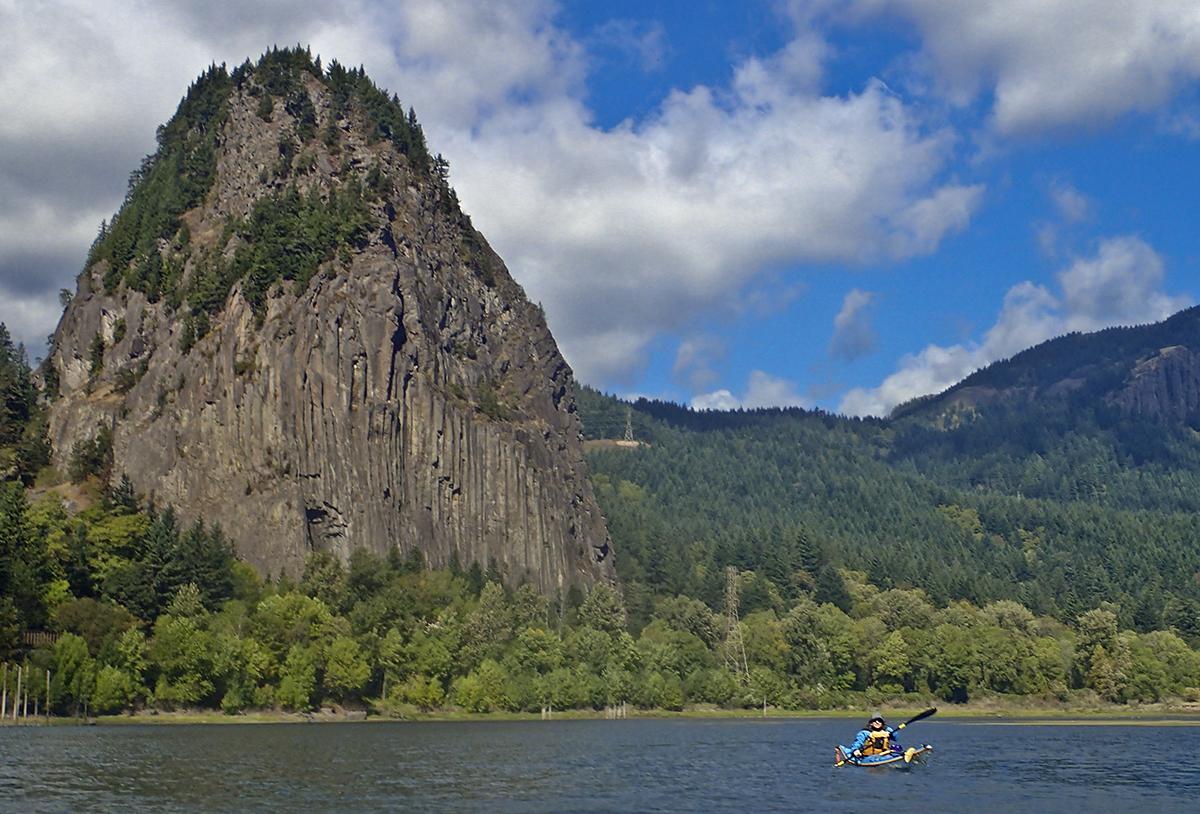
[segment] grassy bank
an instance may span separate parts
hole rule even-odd
[[[1018,703],[989,701],[959,705],[938,705],[938,719],[969,719],[1011,724],[1040,722],[1064,724],[1086,723],[1135,724],[1173,722],[1200,726],[1200,704],[1188,703],[1137,705]],[[411,711],[392,716],[353,710],[300,713],[271,710],[255,710],[229,716],[215,710],[188,710],[165,712],[143,710],[131,714],[99,716],[87,722],[102,725],[157,724],[191,724],[332,723],[398,721],[421,722],[526,721],[542,720],[540,713],[510,712],[473,713],[455,710]],[[729,709],[698,707],[681,711],[629,709],[629,719],[810,719],[833,718],[857,720],[871,713],[868,709],[795,710],[769,708],[765,716],[761,709]],[[567,710],[553,712],[552,720],[603,720],[607,717],[602,710]],[[902,721],[927,707],[884,707],[880,710],[893,721]],[[53,718],[52,725],[84,724],[80,718]]]

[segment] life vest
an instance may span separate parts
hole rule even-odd
[[[860,750],[864,756],[874,755],[887,753],[891,751],[890,734],[886,729],[881,731],[868,731],[868,738]]]

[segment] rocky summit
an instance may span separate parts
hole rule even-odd
[[[457,204],[444,159],[429,153],[418,120],[359,71],[314,60],[304,50],[274,50],[233,70],[213,66],[192,86],[172,120],[158,130],[158,149],[134,174],[123,207],[101,230],[56,332],[43,374],[51,400],[50,434],[60,468],[111,436],[111,472],[128,475],[136,489],[192,518],[219,523],[243,557],[263,573],[298,575],[309,552],[324,551],[345,560],[353,550],[421,552],[432,565],[481,563],[513,582],[529,580],[547,592],[614,579],[608,534],[586,473],[571,374],[543,318]]]

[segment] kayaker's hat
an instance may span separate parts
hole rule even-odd
[[[886,722],[882,715],[878,713],[874,713],[868,721],[868,725],[877,721],[886,726]]]

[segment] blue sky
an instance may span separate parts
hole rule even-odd
[[[944,388],[977,367],[1062,332],[1157,320],[1200,297],[1200,239],[1191,221],[1200,183],[1200,7],[1189,0],[1132,3],[1101,0],[819,0],[657,3],[508,0],[484,4],[458,0],[349,1],[326,8],[291,0],[96,4],[64,0],[34,7],[0,2],[0,44],[8,55],[0,95],[0,317],[36,354],[58,317],[57,290],[71,286],[98,223],[118,207],[128,173],[153,146],[154,127],[168,117],[189,81],[210,61],[236,63],[274,44],[305,43],[324,56],[358,65],[416,109],[434,148],[446,154],[463,204],[533,299],[543,302],[554,333],[581,380],[623,395],[643,394],[712,408],[795,404],[879,415],[903,400]]]
[[[1164,264],[1162,287],[1169,307],[1191,304],[1200,278],[1200,250],[1192,223],[1200,173],[1194,133],[1180,132],[1163,120],[1167,110],[1179,115],[1195,103],[1195,88],[1182,82],[1178,95],[1158,111],[1121,113],[1106,121],[1087,118],[994,142],[988,127],[991,98],[987,93],[956,109],[941,109],[941,100],[905,94],[905,62],[922,49],[921,38],[913,23],[895,19],[863,26],[830,26],[825,30],[831,52],[821,86],[825,94],[848,94],[881,77],[913,106],[929,105],[929,116],[951,124],[962,140],[949,170],[988,189],[968,228],[942,240],[936,250],[916,257],[869,262],[782,265],[775,273],[798,288],[789,306],[769,315],[753,314],[711,321],[702,316],[690,329],[710,335],[716,387],[729,391],[729,399],[699,397],[702,404],[744,400],[749,373],[756,369],[787,380],[800,402],[837,410],[848,388],[873,388],[896,370],[899,358],[928,347],[978,344],[996,321],[1009,288],[1026,280],[1054,289],[1056,275],[1115,236],[1135,237],[1153,248]],[[625,20],[624,33],[646,38],[653,60],[633,48],[595,47],[600,69],[588,75],[588,99],[599,126],[612,127],[629,117],[645,117],[672,87],[728,84],[732,64],[751,56],[769,54],[787,45],[788,31],[780,23],[777,5],[751,4],[731,13],[728,4],[570,3],[564,9],[564,22],[579,31],[612,30],[611,13]],[[680,343],[675,335],[653,344],[644,372],[629,386],[634,391],[690,402],[698,393],[672,371]],[[852,290],[860,293],[859,341],[833,343],[834,318]],[[1158,317],[1159,313],[1130,307],[1111,314],[1114,322]],[[1034,330],[1030,341],[1046,338]]]

